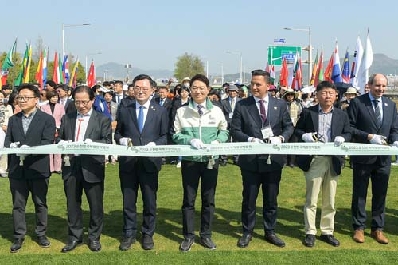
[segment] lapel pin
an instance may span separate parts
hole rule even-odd
[[[274,106],[274,110],[277,110],[277,106]]]
[[[384,103],[384,106],[388,106],[388,103]]]

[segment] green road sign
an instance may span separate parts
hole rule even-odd
[[[301,47],[299,46],[269,46],[268,49],[268,65],[282,65],[283,59],[283,58],[287,58],[287,63],[290,64],[294,63],[294,57],[298,52],[301,58]]]

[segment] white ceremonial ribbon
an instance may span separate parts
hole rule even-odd
[[[340,146],[335,146],[334,143],[294,143],[272,144],[244,143],[226,143],[214,145],[205,144],[203,149],[195,149],[188,145],[169,145],[147,146],[125,146],[110,144],[93,143],[87,144],[74,142],[63,144],[53,144],[33,147],[15,148],[0,148],[0,155],[5,154],[67,154],[90,155],[138,156],[153,157],[178,156],[203,156],[226,155],[270,154],[318,155],[339,155],[343,156],[348,155],[372,155],[376,156],[381,155],[396,155],[398,152],[398,148],[386,145],[363,144],[351,143],[344,143]]]

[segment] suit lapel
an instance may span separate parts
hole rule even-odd
[[[319,129],[318,124],[319,120],[318,105],[313,107],[312,108],[310,113],[311,115],[311,119],[313,123],[315,133],[316,131],[317,133]]]
[[[139,130],[138,121],[136,113],[136,103],[134,102],[127,107],[128,111],[130,114],[132,118],[133,123],[137,130],[138,132]]]
[[[93,110],[91,115],[90,116],[87,127],[84,137],[84,139],[91,139],[91,136],[90,136],[96,124],[95,125],[96,117],[97,113]]]
[[[33,132],[31,131],[34,130],[35,126],[35,124],[40,124],[41,115],[40,110],[37,110],[37,111],[29,125],[28,129],[25,135],[27,135]],[[22,117],[21,119],[21,126],[22,124]],[[22,126],[22,130],[23,132],[23,128]]]
[[[370,116],[372,120],[376,127],[378,127],[377,125],[377,121],[375,113],[374,114],[373,104],[370,99],[368,94],[365,94],[364,97],[364,101],[365,105],[368,110]]]
[[[24,135],[25,137],[25,133],[23,129],[22,121],[22,117],[23,113],[21,112],[17,114],[19,116],[19,120],[17,124],[18,124],[19,129],[21,133],[21,135]]]
[[[148,128],[147,124],[150,124],[148,123],[153,122],[155,109],[156,109],[155,106],[154,106],[151,104],[147,112],[145,121],[142,131],[143,134],[146,128]]]
[[[255,99],[253,98],[255,97],[251,97],[249,100],[252,102],[249,102],[248,107],[249,114],[251,115],[254,121],[255,121],[259,128],[262,128],[262,122],[261,118],[259,114],[259,111],[256,105],[257,104]]]
[[[77,112],[73,111],[75,112],[70,113],[69,118],[69,125],[67,129],[70,130],[69,134],[69,136],[70,134],[72,139],[66,139],[69,140],[75,141],[75,134],[76,126]]]
[[[279,112],[279,110],[277,110],[276,100],[272,97],[268,97],[268,107],[266,115],[267,117],[266,125],[269,125],[274,124],[275,120],[275,118],[279,117],[279,115],[272,113],[276,111]]]

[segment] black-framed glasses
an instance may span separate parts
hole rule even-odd
[[[91,100],[75,100],[74,103],[75,101],[75,105],[82,105],[86,106],[90,101]]]
[[[18,101],[25,102],[29,101],[30,99],[37,98],[35,97],[21,96],[17,96],[16,98]]]

